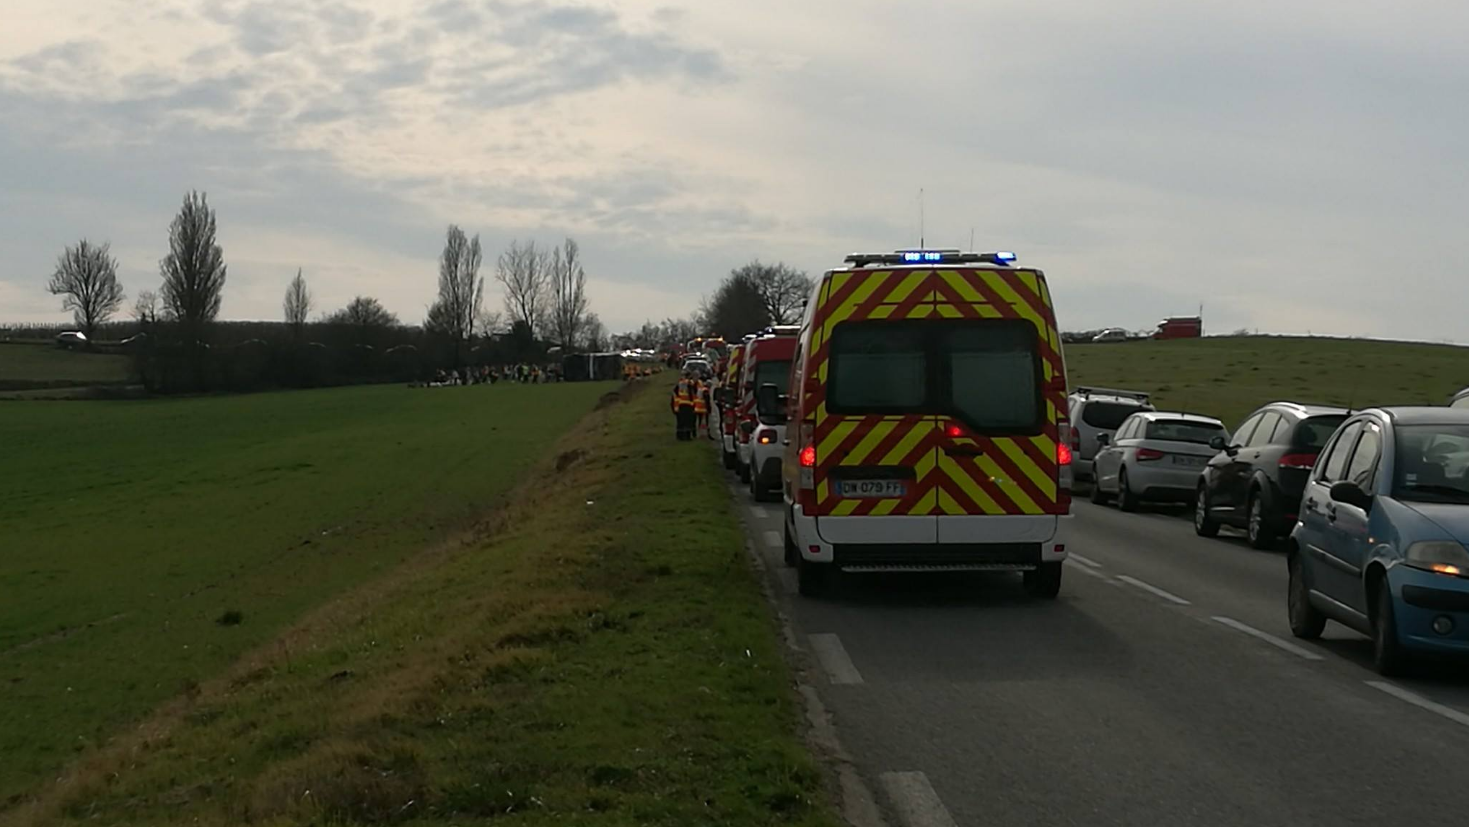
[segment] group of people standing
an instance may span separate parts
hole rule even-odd
[[[560,381],[560,373],[553,368],[544,370],[539,366],[531,364],[518,364],[497,368],[489,366],[470,366],[447,371],[440,369],[436,371],[434,380],[426,384],[431,387],[482,384],[495,384],[501,381],[536,384]]]
[[[700,430],[712,440],[714,435],[709,431],[709,413],[711,405],[711,389],[709,383],[696,376],[684,374],[674,387],[670,406],[676,418],[676,438],[680,441],[691,441]]]

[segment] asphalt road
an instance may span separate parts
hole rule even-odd
[[[1413,679],[1384,681],[1371,670],[1369,640],[1334,624],[1317,644],[1292,639],[1285,618],[1286,571],[1283,553],[1254,551],[1237,537],[1197,538],[1185,513],[1126,514],[1080,501],[1061,597],[1052,604],[1027,600],[1015,575],[856,575],[840,578],[831,596],[808,600],[795,594],[795,574],[781,563],[780,505],[755,506],[741,489],[735,495],[797,643],[809,657],[811,678],[843,745],[892,826],[936,825],[1455,825],[1469,825],[1469,669],[1437,667]]]

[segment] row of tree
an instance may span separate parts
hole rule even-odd
[[[439,260],[437,294],[420,329],[426,335],[444,344],[453,368],[466,364],[479,341],[508,337],[513,353],[529,354],[553,345],[569,350],[599,351],[612,347],[670,348],[700,335],[721,335],[733,339],[773,324],[795,323],[813,289],[810,277],[783,264],[750,263],[730,272],[693,318],[644,324],[639,330],[609,338],[586,293],[586,271],[575,239],[550,248],[531,241],[513,241],[496,259],[493,277],[503,291],[503,313],[484,311],[483,252],[480,239],[451,224]],[[143,330],[194,353],[207,344],[221,305],[228,272],[223,251],[217,241],[217,218],[204,193],[190,192],[169,228],[169,253],[160,261],[161,287],[139,293],[132,314]],[[48,285],[88,338],[121,309],[126,297],[109,246],[84,239],[62,252]],[[356,332],[346,339],[353,347],[401,347],[405,339],[385,334],[404,325],[373,296],[357,296],[345,306],[311,321],[316,302],[300,268],[287,286],[283,302],[283,318],[295,341],[305,343],[313,326]]]

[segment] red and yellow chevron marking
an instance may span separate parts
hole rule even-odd
[[[968,268],[950,270],[922,269],[835,271],[827,280],[813,318],[810,350],[815,381],[805,388],[805,410],[814,410],[817,448],[817,514],[834,516],[871,515],[942,515],[1043,514],[1059,512],[1056,455],[1057,424],[1065,412],[1065,375],[1060,342],[1046,282],[1036,271]],[[978,456],[952,456],[943,449],[954,441],[944,437],[937,417],[846,417],[829,415],[825,403],[830,338],[838,325],[848,321],[922,318],[1023,319],[1037,327],[1043,370],[1046,424],[1041,436],[960,440],[981,450]],[[915,476],[903,500],[842,499],[829,481],[831,469],[866,465],[911,467]]]

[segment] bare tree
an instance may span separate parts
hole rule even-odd
[[[313,299],[308,289],[301,270],[298,267],[298,272],[288,286],[283,303],[285,321],[291,328],[295,337],[300,338],[303,332],[313,305]]]
[[[470,240],[457,225],[450,225],[441,257],[437,300],[430,310],[427,325],[431,329],[449,336],[455,341],[456,367],[461,360],[463,347],[474,335],[482,301],[484,284],[479,272],[482,260],[481,244],[477,235]]]
[[[90,341],[93,337],[97,326],[103,323],[120,308],[125,297],[121,286],[117,281],[117,262],[110,254],[110,246],[105,243],[99,246],[83,239],[76,245],[67,247],[59,257],[48,286],[50,294],[64,296],[63,309],[73,311],[75,322]]]
[[[579,246],[573,239],[567,238],[562,246],[555,249],[551,256],[549,279],[550,301],[549,316],[551,336],[564,348],[570,348],[580,343],[583,326],[589,322],[588,301],[585,290],[586,277],[579,255]]]
[[[480,336],[488,337],[503,333],[505,329],[503,313],[491,311],[482,311],[478,323]]]
[[[755,287],[759,295],[772,324],[791,324],[799,320],[800,314],[814,287],[814,281],[803,272],[793,269],[782,263],[767,265],[756,260],[732,272],[731,276],[748,278]]]
[[[495,278],[503,287],[506,313],[510,320],[512,330],[519,329],[533,336],[544,327],[549,269],[546,254],[531,241],[523,244],[513,240],[511,244],[500,256],[497,262]]]
[[[191,192],[185,197],[181,210],[170,225],[170,253],[159,263],[163,278],[162,303],[169,316],[183,325],[190,336],[198,338],[205,326],[216,318],[220,309],[227,270],[221,248],[216,242],[216,215],[207,202],[207,194]]]
[[[132,312],[133,317],[145,329],[151,329],[160,319],[159,299],[158,294],[150,290],[141,292],[136,298]]]
[[[606,351],[609,345],[609,338],[606,328],[596,313],[588,313],[580,327],[578,344],[588,352],[596,353]]]

